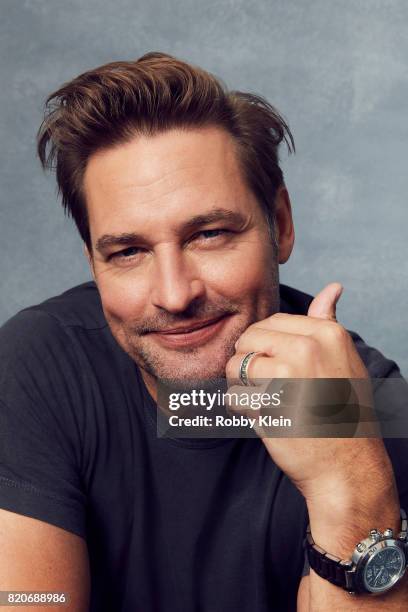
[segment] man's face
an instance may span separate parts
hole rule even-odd
[[[151,137],[136,137],[131,142],[93,154],[88,163],[84,182],[92,242],[91,262],[106,318],[116,340],[142,369],[145,379],[171,379],[179,381],[225,377],[225,365],[234,352],[234,343],[249,325],[279,310],[278,263],[265,218],[256,199],[244,182],[232,138],[217,127],[185,131],[174,130]],[[203,327],[194,331],[187,331],[199,325]]]

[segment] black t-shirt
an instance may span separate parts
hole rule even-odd
[[[87,539],[91,568],[91,610],[97,612],[263,612],[296,610],[297,591],[304,564],[303,540],[307,519],[306,503],[291,482],[274,464],[260,439],[173,439],[156,437],[156,405],[147,391],[135,362],[117,345],[104,318],[97,289],[93,283],[86,283],[15,316],[0,329],[0,507],[48,522]],[[394,467],[402,505],[408,506],[408,444],[406,439],[384,440]],[[352,333],[357,347],[372,377],[400,376],[398,367]],[[281,311],[305,314],[312,297],[281,284]]]

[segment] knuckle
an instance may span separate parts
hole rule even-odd
[[[325,338],[330,341],[337,342],[345,342],[348,336],[348,334],[344,327],[340,324],[336,322],[328,322],[324,328],[324,332]]]
[[[277,351],[276,347],[272,341],[270,342],[272,343],[267,342],[262,348],[262,352],[266,355],[272,357],[276,355]]]
[[[300,339],[298,343],[297,348],[298,355],[302,358],[307,359],[315,356],[318,352],[320,346],[318,341],[314,338],[310,336],[305,336],[304,338]]]
[[[272,327],[275,320],[280,319],[284,319],[287,315],[281,312],[277,312],[271,315],[270,315],[262,321],[252,324],[256,327],[256,326],[263,327],[264,329],[269,327],[271,325]]]
[[[246,344],[249,337],[260,328],[259,324],[255,323],[254,323],[250,325],[242,332],[237,341],[237,347],[240,347]]]

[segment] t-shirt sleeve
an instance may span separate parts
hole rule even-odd
[[[406,428],[408,408],[408,382],[402,375],[396,362],[386,357],[378,350],[366,344],[359,335],[354,332],[350,332],[360,356],[365,364],[372,379],[380,379],[373,381],[373,386],[376,409],[381,410],[383,417],[381,424],[384,443],[392,464],[397,486],[401,506],[408,512],[408,431],[399,430],[399,424]],[[396,432],[399,437],[394,437]]]
[[[50,315],[39,310],[27,309],[9,320],[0,330],[0,508],[48,522],[85,538],[85,512],[86,498],[81,476],[81,400],[78,381],[80,376],[78,362],[72,342],[61,324]]]
[[[304,556],[304,563],[301,576],[302,577],[306,576],[310,574],[310,565],[308,559],[307,552],[305,549]]]

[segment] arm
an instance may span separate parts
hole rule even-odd
[[[310,608],[310,575],[305,575],[307,576],[303,576],[300,582],[297,595],[297,612],[309,612]]]
[[[406,593],[408,590],[407,581],[407,577],[387,596],[371,598],[368,602],[367,597],[352,600],[350,595],[346,593],[340,593],[330,592],[339,589],[323,580],[311,570],[311,576],[304,576],[301,580],[297,597],[297,612],[314,612],[320,610],[325,612],[329,609],[333,612],[351,612],[364,611],[379,612],[383,610],[385,612],[402,612],[407,609],[407,604]]]
[[[390,526],[397,533],[400,528],[399,507],[397,491],[393,483],[392,468],[388,465],[390,482],[387,484],[374,477],[370,485],[371,478],[367,478],[359,488],[355,482],[353,489],[366,492],[361,499],[355,495],[346,506],[342,505],[340,496],[334,505],[329,499],[322,499],[316,504],[308,504],[312,533],[315,540],[323,549],[341,558],[349,558],[358,540],[366,537],[370,529],[377,527],[382,530]],[[298,612],[322,612],[328,610],[343,612],[366,611],[400,611],[408,609],[408,574],[403,577],[401,583],[383,596],[361,595],[354,596],[318,576],[311,568],[310,575],[302,578],[298,592]]]
[[[90,584],[88,556],[85,540],[67,531],[48,523],[0,509],[0,591],[46,591],[67,593],[69,601],[67,605],[53,605],[36,606],[35,610],[46,612],[88,612]],[[15,606],[6,606],[1,610],[15,610]]]
[[[307,436],[280,438],[275,436],[269,437],[260,427],[258,432],[273,460],[292,481],[304,497],[307,504],[312,534],[316,544],[331,554],[342,559],[350,558],[357,542],[367,537],[370,530],[376,528],[382,531],[387,528],[399,531],[399,500],[392,466],[382,439],[375,431],[361,437],[358,428],[348,432],[348,437],[314,437],[313,430],[306,430]],[[335,306],[340,294],[338,286],[332,284],[319,293],[310,304],[307,316],[278,313],[249,327],[235,344],[236,353],[227,364],[227,379],[238,380],[243,357],[251,352],[257,354],[249,376],[254,380],[281,378],[324,380],[339,379],[369,381],[369,374],[357,351],[349,334],[336,320]],[[303,612],[352,612],[356,610],[408,610],[407,576],[391,591],[380,596],[368,594],[353,596],[323,579],[311,570],[310,577],[302,580],[298,595],[299,610]],[[308,405],[325,406],[327,402],[325,395],[319,396],[320,385],[315,384],[316,396],[307,396],[304,402],[300,401],[294,422],[308,416]],[[364,407],[371,405],[369,385],[361,385],[362,397],[356,396],[357,401]],[[292,433],[304,432],[293,428]],[[332,429],[329,433],[338,433]]]
[[[0,329],[0,590],[68,592],[72,601],[67,605],[29,606],[30,610],[86,612],[88,605],[88,563],[86,542],[86,491],[81,460],[84,404],[80,394],[81,378],[79,360],[65,331],[55,319],[44,312],[27,310],[15,316]],[[17,606],[0,606],[0,610],[17,610]]]

